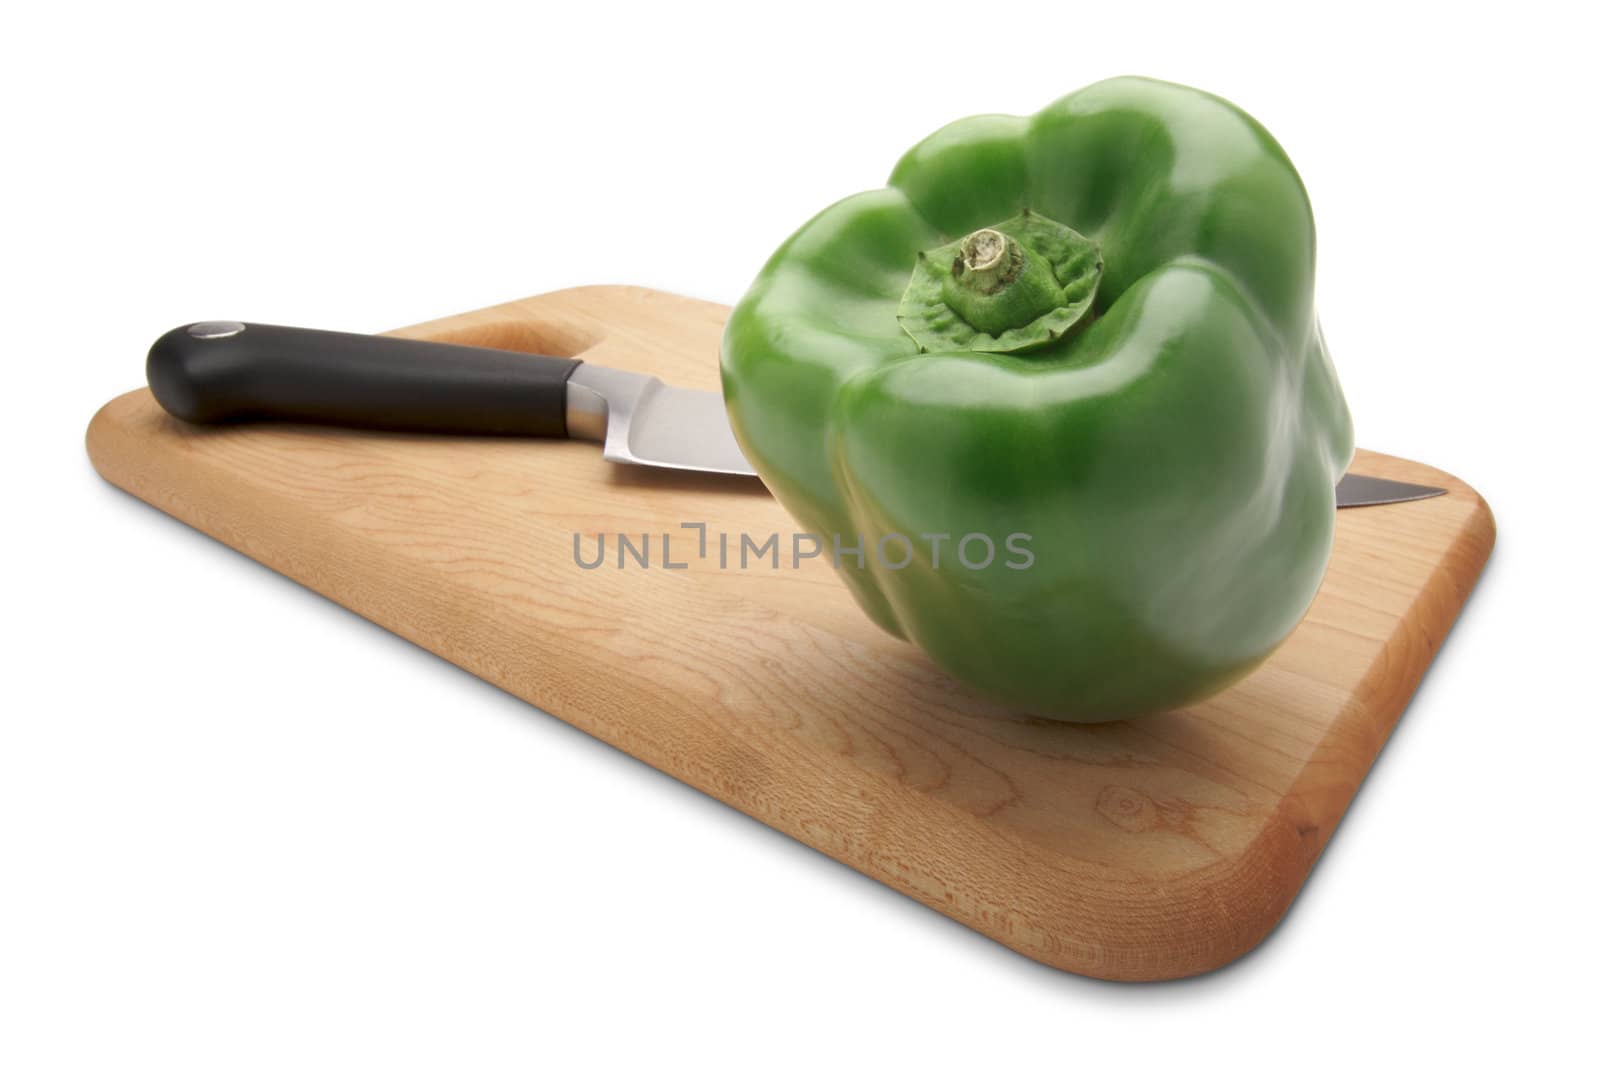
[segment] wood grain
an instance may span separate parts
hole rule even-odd
[[[728,571],[717,567],[716,532],[792,535],[790,518],[755,482],[617,468],[586,444],[377,434],[287,425],[199,429],[166,417],[143,389],[109,402],[90,423],[87,448],[99,473],[123,489],[554,715],[1037,960],[1085,975],[1124,980],[1172,979],[1219,967],[1259,943],[1291,902],[1450,627],[1491,551],[1495,527],[1484,501],[1461,481],[1421,464],[1361,451],[1354,470],[1447,486],[1449,495],[1422,503],[1340,511],[1333,564],[1312,610],[1288,643],[1248,680],[1198,707],[1130,722],[1077,728],[1011,715],[963,692],[908,646],[882,634],[861,615],[825,559]],[[400,334],[568,355],[713,389],[724,307],[638,288],[591,286],[413,326]],[[654,538],[651,569],[615,566],[617,533]],[[597,535],[607,536],[607,564],[586,572],[573,561],[574,532],[591,560]],[[713,540],[704,560],[682,521],[706,521]],[[658,550],[664,532],[685,569],[662,569]]]

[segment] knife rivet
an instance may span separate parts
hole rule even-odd
[[[199,339],[213,339],[230,337],[244,331],[245,327],[243,323],[235,321],[208,321],[196,323],[188,327],[186,331],[190,336]]]

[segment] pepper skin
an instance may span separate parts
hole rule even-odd
[[[1314,226],[1304,187],[1282,149],[1259,124],[1229,103],[1196,90],[1139,78],[1117,78],[1079,90],[1031,117],[977,116],[943,127],[900,159],[886,187],[841,200],[799,229],[771,258],[728,320],[721,352],[724,391],[736,437],[766,484],[805,529],[863,554],[839,553],[839,571],[866,612],[885,630],[913,641],[950,675],[1009,708],[1051,719],[1099,723],[1191,704],[1247,674],[1287,637],[1309,607],[1326,568],[1334,535],[1334,486],[1353,456],[1351,422],[1313,308]],[[992,564],[968,567],[956,554],[961,539],[982,534],[997,547]],[[1042,221],[1050,233],[1034,248],[1024,236]],[[1091,307],[1078,306],[1099,260]],[[972,538],[966,560],[982,561],[982,540]],[[1023,541],[1031,564],[1005,546]]]

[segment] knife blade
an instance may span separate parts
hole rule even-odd
[[[193,323],[170,330],[152,345],[147,358],[147,379],[158,404],[175,417],[200,425],[252,420],[279,420],[429,432],[571,438],[600,442],[607,461],[665,469],[756,476],[731,431],[721,393],[676,387],[646,375],[565,358],[422,340],[227,321]],[[1336,497],[1339,508],[1389,504],[1441,495],[1444,489],[1349,473],[1337,484]]]
[[[1443,488],[1347,472],[1336,485],[1336,505],[1340,508],[1355,508],[1398,503],[1443,495],[1448,491]]]

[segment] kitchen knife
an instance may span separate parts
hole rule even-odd
[[[265,419],[426,432],[571,438],[602,442],[605,459],[623,464],[751,476],[755,474],[733,437],[720,393],[677,388],[648,376],[564,358],[430,341],[228,321],[195,323],[169,331],[152,345],[147,360],[147,379],[157,403],[177,418],[203,424]],[[1384,504],[1440,495],[1443,489],[1348,473],[1336,487],[1340,508]]]

